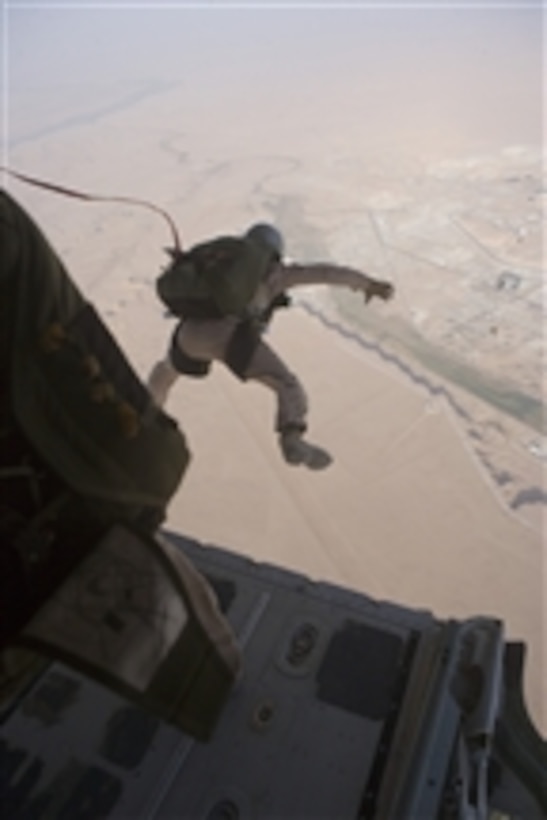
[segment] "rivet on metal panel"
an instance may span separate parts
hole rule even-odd
[[[265,730],[271,724],[274,714],[275,707],[273,701],[267,699],[259,702],[256,706],[253,712],[251,722],[254,729],[261,730]]]
[[[316,643],[318,635],[318,629],[310,623],[304,623],[293,633],[287,653],[286,658],[287,662],[292,666],[299,666],[311,654]]]

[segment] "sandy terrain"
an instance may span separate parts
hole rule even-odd
[[[422,366],[400,345],[392,348],[377,327],[401,315],[403,302],[369,307],[377,326],[360,332],[368,347],[328,325],[329,315],[349,327],[323,298],[317,318],[306,306],[319,304],[315,293],[301,294],[301,303],[275,320],[270,339],[305,382],[311,401],[310,436],[333,452],[335,464],[321,475],[285,466],[273,438],[273,400],[263,388],[242,385],[218,364],[206,381],[180,380],[167,406],[187,433],[194,458],[186,479],[171,505],[167,525],[204,541],[225,546],[260,560],[301,570],[313,578],[335,581],[377,597],[432,611],[440,617],[491,614],[504,619],[509,637],[526,640],[529,650],[526,685],[529,706],[537,723],[547,730],[543,681],[545,573],[543,534],[544,484],[541,459],[526,448],[540,433]],[[347,233],[357,194],[339,174],[344,162],[351,164],[346,143],[339,148],[339,164],[324,161],[302,142],[285,153],[262,140],[260,155],[240,151],[235,123],[223,132],[223,155],[217,159],[215,137],[197,127],[179,133],[172,125],[177,92],[140,101],[103,119],[31,140],[15,148],[10,161],[17,169],[89,191],[140,196],[168,209],[176,219],[186,243],[223,229],[239,230],[252,218],[277,215],[288,232],[296,257],[307,248],[337,257],[345,240],[346,262],[366,265],[366,249],[351,245]],[[99,308],[143,378],[164,350],[172,327],[155,298],[153,284],[170,237],[160,218],[142,209],[107,205],[85,205],[10,182],[10,189],[38,220],[87,295]],[[403,175],[390,184],[382,173],[376,178],[376,206],[401,208],[413,198]],[[537,488],[538,503],[512,505],[520,489]],[[513,477],[511,493],[500,476],[504,470]],[[336,215],[326,209],[336,193]],[[290,183],[298,190],[299,201],[290,197]],[[127,134],[138,134],[127,151]],[[428,311],[427,293],[420,303]],[[412,249],[411,231],[404,236]]]

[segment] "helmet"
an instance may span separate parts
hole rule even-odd
[[[257,223],[247,230],[246,236],[257,243],[270,250],[274,251],[278,258],[281,259],[284,252],[284,241],[282,235],[273,225],[266,223]]]

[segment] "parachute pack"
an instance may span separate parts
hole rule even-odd
[[[174,420],[154,408],[149,394],[115,339],[91,303],[86,300],[41,232],[24,211],[4,192],[0,193],[0,227],[2,238],[2,329],[1,368],[12,419],[47,462],[75,488],[98,506],[114,506],[123,520],[135,520],[145,509],[156,510],[160,517],[178,485],[190,459],[184,436]]]
[[[156,292],[171,314],[180,318],[219,318],[230,315],[243,316],[260,283],[267,273],[276,256],[274,251],[248,237],[223,236],[194,246],[188,251],[170,251],[171,262],[156,279]]]
[[[88,537],[112,522],[124,522],[144,532],[152,532],[165,517],[166,507],[179,485],[191,457],[184,435],[174,420],[155,407],[148,392],[95,308],[86,300],[37,226],[8,194],[0,190],[0,390],[3,396],[0,405],[0,542],[0,576],[5,561],[20,568],[21,584],[13,593],[22,598],[21,588],[28,587],[40,594],[49,588],[52,559],[60,571],[65,558],[70,562]],[[36,543],[48,544],[36,555]]]

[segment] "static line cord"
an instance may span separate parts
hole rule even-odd
[[[172,218],[166,211],[150,202],[133,197],[96,195],[69,188],[35,178],[0,165],[0,170],[23,182],[39,187],[52,192],[76,198],[87,201],[108,202],[114,202],[142,206],[159,213],[168,223],[173,239],[173,247],[175,254],[180,254],[182,250],[179,234],[176,226]]]

